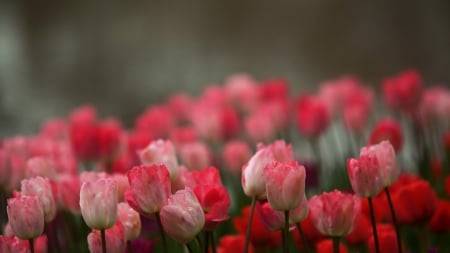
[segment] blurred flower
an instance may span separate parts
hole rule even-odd
[[[13,231],[16,236],[23,240],[36,238],[43,233],[44,227],[44,212],[38,197],[36,196],[21,196],[17,197],[11,198],[7,200],[7,212],[9,223]]]
[[[49,179],[38,176],[33,178],[27,179],[22,180],[21,185],[21,194],[25,196],[37,196],[42,207],[44,214],[44,219],[46,223],[51,222],[54,218],[56,214],[57,209],[56,198],[53,193],[52,186]]]
[[[422,91],[422,79],[419,73],[415,70],[408,70],[400,73],[396,76],[385,79],[382,83],[382,89],[384,98],[388,106],[392,109],[399,110],[403,112],[408,113],[412,112],[419,103],[421,97]]]
[[[436,211],[435,211],[428,224],[430,231],[441,233],[445,233],[449,231],[450,231],[450,202],[449,200],[439,199],[437,203]]]
[[[122,132],[122,127],[120,123],[117,119],[111,118],[101,122],[97,124],[97,131],[96,136],[98,144],[98,153],[99,157],[103,158],[105,157],[109,158],[117,152],[119,148],[121,132]]]
[[[65,209],[69,210],[71,212],[76,214],[80,213],[80,196],[81,182],[79,176],[77,175],[63,174],[65,175],[59,175],[58,180],[58,186],[59,190],[58,191],[59,197],[58,197],[60,205]]]
[[[124,230],[122,225],[118,220],[115,225],[105,230],[106,252],[111,253],[125,253],[126,249],[126,245],[125,241]],[[90,253],[103,253],[102,246],[101,231],[97,230],[93,230],[88,236],[87,239]]]
[[[397,243],[395,229],[391,224],[377,224],[376,226],[378,237],[379,246],[380,252],[398,252],[398,248]],[[370,253],[374,253],[376,252],[375,248],[375,244],[373,235],[372,234],[368,241],[368,245],[369,251]]]
[[[43,157],[36,156],[38,157],[33,157],[27,160],[26,170],[25,172],[26,178],[29,178],[38,176],[50,178],[50,179],[55,180],[57,177],[56,172],[53,161],[50,159]]]
[[[26,253],[30,252],[29,240],[23,240],[15,236],[11,237],[0,235],[0,248],[2,253]],[[34,252],[37,253],[46,253],[47,251],[47,236],[45,235],[41,235],[33,240],[34,248]]]
[[[251,155],[251,151],[249,146],[247,142],[239,140],[233,140],[225,143],[223,150],[223,158],[224,162],[230,173],[236,175],[240,175],[242,171],[242,166],[250,159]]]
[[[397,122],[392,119],[385,118],[378,121],[378,122],[372,131],[369,140],[369,144],[377,144],[384,140],[388,140],[392,145],[394,149],[397,153],[401,150],[403,143],[403,136],[401,126]]]
[[[362,214],[355,225],[355,226],[352,232],[348,234],[345,238],[345,241],[350,244],[361,244],[366,243],[369,238],[370,237],[372,232],[372,228],[370,220],[367,215],[363,214]]]
[[[315,138],[325,131],[328,126],[330,122],[330,113],[326,104],[319,97],[315,97],[312,95],[302,95],[298,100],[296,110],[297,108],[297,124],[299,132],[304,136],[308,138]]]
[[[317,253],[330,253],[334,252],[333,249],[333,241],[330,239],[324,239],[316,244],[316,247]],[[348,252],[344,244],[340,243],[339,244],[339,252],[342,253],[346,253]]]
[[[176,155],[175,148],[171,141],[165,141],[160,139],[150,143],[145,149],[139,151],[139,156],[142,164],[147,165],[155,165],[164,164],[168,170],[171,178],[175,178],[177,174],[178,168],[178,161]]]
[[[240,235],[225,235],[221,237],[219,243],[217,247],[217,253],[229,253],[244,252],[245,242],[245,237],[246,236],[238,234]],[[251,253],[255,252],[252,244],[250,244],[249,247],[248,252]]]
[[[122,224],[124,232],[125,240],[130,241],[135,239],[140,235],[141,231],[141,222],[139,213],[137,212],[126,203],[122,202],[118,204],[118,220]]]
[[[184,144],[180,147],[179,152],[180,157],[183,164],[188,168],[192,170],[199,170],[206,167],[211,165],[212,161],[212,155],[209,147],[203,142],[198,141],[195,142]]]
[[[137,132],[146,132],[150,134],[154,138],[167,138],[169,131],[175,124],[175,119],[170,109],[166,106],[154,105],[150,107],[136,119],[135,124],[135,128]]]
[[[377,195],[381,191],[383,187],[383,183],[379,166],[377,158],[375,154],[365,154],[362,152],[359,158],[349,158],[347,161],[347,170],[351,185],[354,192],[358,195],[362,197],[371,197]]]

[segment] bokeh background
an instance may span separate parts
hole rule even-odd
[[[0,137],[20,133],[32,133],[45,118],[65,115],[74,107],[87,103],[95,105],[101,116],[117,116],[128,126],[132,125],[134,118],[152,103],[160,102],[175,92],[183,91],[196,96],[205,85],[223,83],[230,74],[246,72],[261,80],[273,77],[283,77],[290,81],[293,92],[314,90],[320,82],[348,74],[355,74],[365,83],[377,86],[383,78],[408,68],[419,69],[427,84],[450,84],[450,0],[432,1],[395,1],[389,0],[367,1],[286,0],[274,1],[263,0],[183,1],[116,1],[30,1],[0,0]]]

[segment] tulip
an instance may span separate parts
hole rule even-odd
[[[139,151],[139,156],[142,164],[147,165],[155,165],[164,164],[167,168],[172,179],[176,177],[178,170],[178,163],[175,151],[175,148],[171,141],[165,141],[160,139],[150,143],[145,149]]]
[[[15,235],[16,235],[21,239],[32,239],[37,237],[43,233],[44,227],[44,212],[41,204],[37,196],[25,196],[21,195],[23,196],[8,199],[7,212],[9,223]]]
[[[351,185],[354,192],[358,195],[362,197],[369,197],[377,195],[383,188],[383,184],[377,158],[374,154],[361,154],[358,159],[351,158],[347,160],[347,169]]]
[[[47,177],[54,180],[57,178],[56,172],[54,164],[52,160],[44,157],[38,157],[40,156],[36,157],[35,157],[28,159],[25,174],[27,178],[29,178],[38,176]]]
[[[123,202],[118,204],[118,219],[123,226],[125,238],[128,242],[129,241],[136,239],[140,234],[141,230],[141,221],[139,213],[137,212],[126,203]]]
[[[142,214],[149,216],[159,211],[167,202],[167,200],[171,192],[169,173],[166,166],[162,164],[158,165],[152,165],[150,166],[144,165],[133,167],[127,174],[130,185],[130,188],[125,193],[125,199],[133,208]]]
[[[401,150],[403,143],[403,135],[402,130],[400,124],[392,119],[384,118],[379,121],[375,126],[372,131],[369,138],[369,144],[377,144],[384,140],[389,140],[393,147],[396,152],[398,152]]]
[[[188,243],[195,238],[195,237],[202,229],[205,223],[205,218],[203,210],[195,195],[189,188],[177,191],[174,195],[169,197],[168,204],[163,207],[160,212],[161,222],[165,232],[176,241],[184,244]]]
[[[406,113],[411,113],[416,108],[419,103],[422,91],[422,87],[423,83],[422,79],[420,75],[417,71],[413,70],[408,70],[398,74],[397,76],[391,77],[383,81],[382,88],[383,94],[385,101],[390,108],[400,110]]]
[[[323,193],[320,195],[313,196],[309,201],[310,212],[312,221],[315,226],[323,235],[330,236],[345,236],[351,232],[359,218],[361,211],[361,202],[359,197],[352,194],[343,193],[337,190],[333,190],[335,191]]]
[[[124,233],[124,229],[121,223],[117,222],[115,225],[110,228],[105,230],[106,249],[107,253],[125,253],[126,249],[125,237]],[[102,244],[101,231],[97,230],[93,230],[88,236],[87,240],[90,253],[105,253],[105,252],[102,248]]]
[[[363,155],[368,155],[372,154],[376,156],[378,162],[378,166],[380,173],[381,180],[384,187],[392,185],[397,179],[400,173],[400,171],[396,163],[396,158],[395,151],[393,147],[389,141],[382,141],[379,143],[374,145],[370,145],[362,148],[360,154]]]
[[[328,108],[325,102],[321,98],[310,95],[305,95],[300,98],[297,107],[297,123],[299,132],[306,137],[311,138],[315,138],[325,131],[329,124],[330,120],[330,113]]]
[[[243,252],[244,250],[245,236],[241,235],[225,235],[220,238],[219,244],[217,247],[217,253],[226,253]],[[252,245],[250,245],[248,253],[255,253],[254,249]]]
[[[251,153],[248,143],[244,141],[234,140],[235,141],[230,141],[225,144],[223,151],[223,158],[226,165],[230,173],[236,175],[240,175],[242,170],[242,166],[250,159]]]
[[[192,170],[199,170],[211,165],[212,155],[209,147],[206,143],[199,141],[187,143],[180,146],[179,152],[182,161],[184,165],[188,168]]]
[[[305,168],[294,161],[283,163],[275,161],[266,166],[264,170],[264,173],[266,185],[267,198],[272,208],[279,211],[284,211],[293,209],[299,205],[305,194],[305,181],[306,177]]]
[[[80,207],[83,218],[86,223],[90,228],[102,230],[112,227],[116,223],[117,217],[117,184],[114,179],[108,179],[99,179],[94,182],[86,182],[82,184],[80,191]]]
[[[42,210],[44,211],[44,219],[46,223],[47,223],[53,220],[56,214],[57,204],[52,190],[52,186],[49,179],[38,176],[30,179],[25,179],[21,181],[21,191],[22,195],[28,196],[33,195],[37,196],[42,206]]]

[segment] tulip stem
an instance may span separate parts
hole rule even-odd
[[[373,233],[375,245],[376,253],[380,253],[378,237],[377,233],[376,224],[375,218],[373,205],[372,198],[373,197],[368,197],[368,199],[370,211],[371,220]]]
[[[250,235],[252,223],[254,212],[256,201],[256,197],[255,195],[252,199],[250,210],[250,215],[248,221],[246,233],[245,243],[244,248],[244,253],[248,253],[249,243],[250,239]]]
[[[127,240],[127,252],[129,253],[133,253],[133,249],[132,244],[130,240]]]
[[[390,193],[388,187],[385,187],[385,191],[388,201],[391,212],[393,223],[395,227],[397,243],[398,251],[400,253],[402,253],[402,249],[400,233],[399,228],[397,222],[396,216],[393,204]]]
[[[304,248],[307,253],[309,251],[308,248],[306,239],[300,224],[300,222],[299,222],[295,224],[297,225],[296,226],[299,232],[302,242]]]
[[[332,237],[333,247],[333,252],[335,253],[339,253],[340,249],[340,237],[336,236],[334,236]]]
[[[34,240],[33,239],[29,239],[29,243],[30,251],[32,253],[34,253]]]
[[[102,252],[105,253],[107,252],[106,247],[106,242],[105,229],[101,229],[101,233],[102,247]]]
[[[284,217],[285,223],[283,237],[283,251],[284,253],[288,253],[289,251],[288,245],[289,227],[289,210],[285,210],[284,213]]]
[[[163,247],[163,251],[164,253],[168,253],[167,246],[166,238],[164,230],[162,224],[159,212],[156,212],[155,214],[158,224],[159,227],[162,240]]]
[[[211,240],[211,244],[213,252],[214,253],[216,253],[216,248],[214,236],[213,231],[207,231],[207,234],[209,234]]]
[[[207,253],[208,253],[209,236],[208,231],[205,231],[205,237],[204,248],[204,252]]]
[[[187,243],[185,244],[187,248],[189,253],[194,253],[194,251],[189,243]]]

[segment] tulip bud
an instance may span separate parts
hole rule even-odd
[[[44,227],[44,213],[40,202],[37,196],[25,196],[21,195],[23,196],[8,199],[7,211],[9,223],[15,235],[24,240],[28,239],[32,239],[37,237],[43,233]]]

